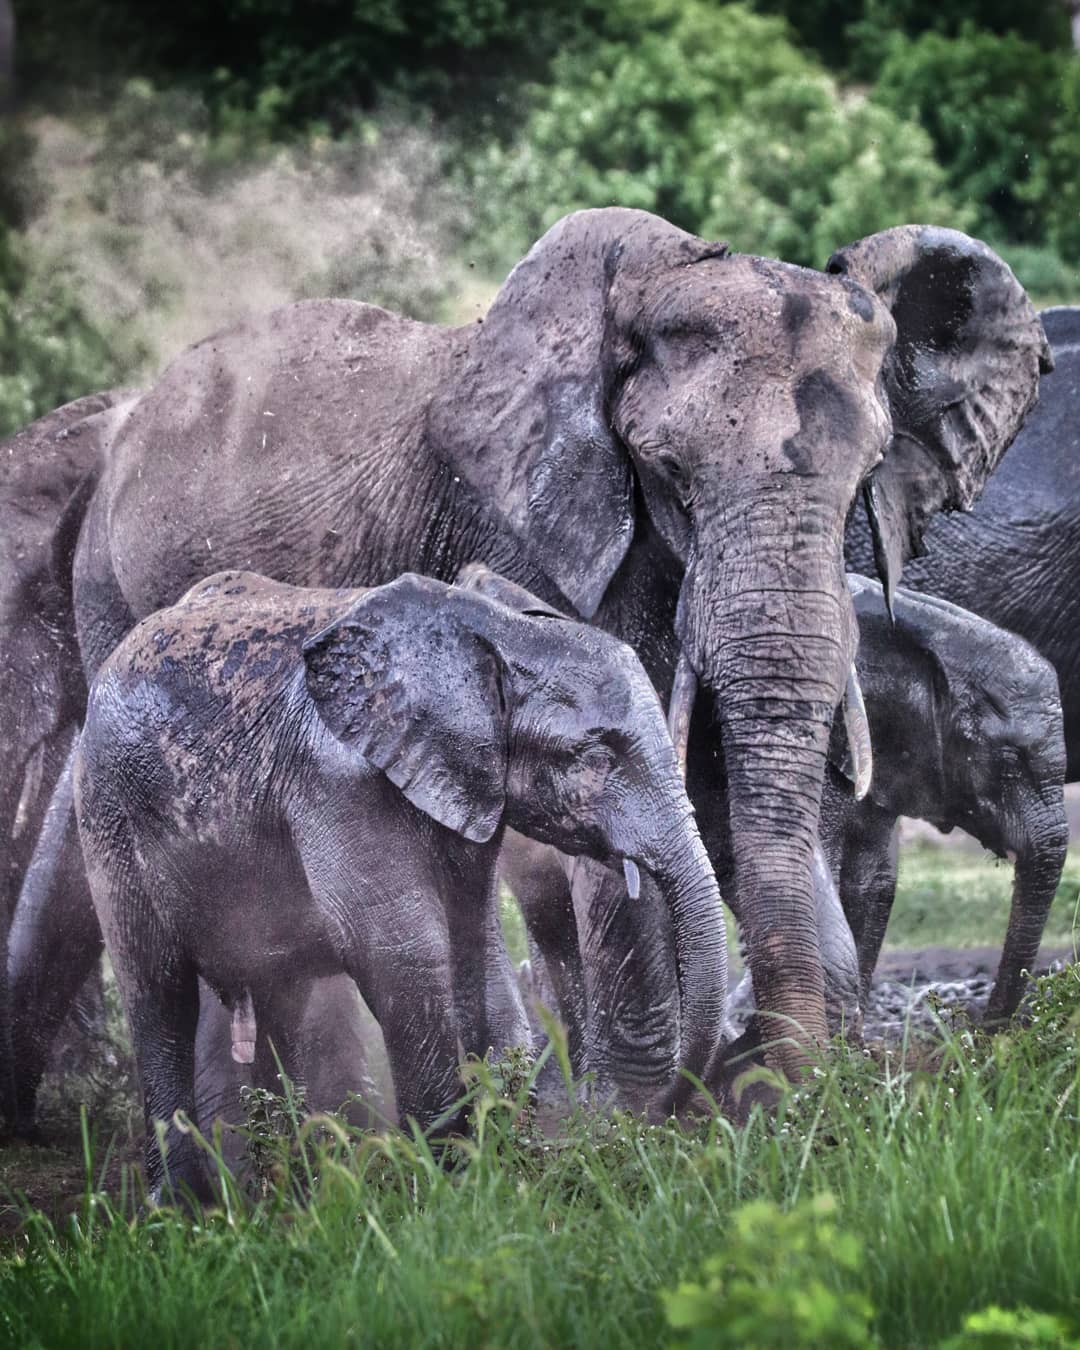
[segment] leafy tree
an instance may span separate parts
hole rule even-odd
[[[1080,55],[1067,61],[1060,83],[1056,116],[1045,154],[1040,159],[1026,193],[1044,220],[1049,242],[1069,261],[1080,264]]]
[[[78,303],[69,278],[34,270],[22,240],[8,231],[0,231],[0,436],[7,435],[45,412],[83,394],[119,383],[122,370],[106,337],[95,326]]]
[[[952,200],[925,132],[884,109],[859,98],[842,98],[829,78],[820,75],[783,78],[747,96],[740,113],[725,123],[711,149],[710,160],[697,168],[709,184],[710,196],[701,227],[705,234],[728,238],[740,248],[820,268],[836,247],[885,227],[909,221],[926,221],[963,228],[970,225],[970,214]]]
[[[51,0],[21,24],[21,78],[25,86],[47,93],[66,77],[84,85],[95,78],[141,75],[194,84],[220,106],[250,108],[273,89],[279,133],[321,117],[337,123],[357,107],[370,107],[380,91],[398,89],[421,101],[441,103],[449,111],[464,87],[474,102],[489,87],[493,96],[511,92],[523,74],[540,75],[552,52],[583,25],[581,6],[566,0],[535,5],[526,0],[201,0],[148,10],[144,0]]]
[[[955,39],[929,32],[914,42],[894,40],[872,97],[874,101],[924,125],[956,196],[975,205],[977,231],[1027,242],[1039,242],[1045,230],[1038,211],[1023,192],[1045,153],[1054,128],[1064,64],[1073,64],[1071,58],[1050,53],[1018,37],[979,32],[969,25]]]
[[[785,16],[801,42],[816,52],[831,66],[872,80],[896,35],[915,38],[928,31],[953,39],[969,25],[994,35],[1014,34],[1047,50],[1063,49],[1069,45],[1069,21],[1059,0],[1036,0],[1026,5],[1017,5],[1014,0],[791,0],[756,0],[756,9]]]
[[[653,210],[691,231],[728,238],[739,247],[820,266],[834,246],[898,220],[927,219],[963,225],[970,218],[953,204],[925,133],[884,108],[839,93],[834,83],[790,45],[782,22],[755,14],[742,5],[712,6],[694,0],[681,6],[653,5],[651,26],[634,41],[608,37],[597,49],[566,54],[555,61],[556,85],[535,90],[535,106],[519,141],[510,147],[490,146],[471,163],[478,202],[510,203],[518,229],[503,253],[508,256],[570,209],[616,203]],[[480,234],[499,240],[498,219],[484,222]]]
[[[40,190],[33,177],[31,159],[33,141],[18,124],[10,121],[0,126],[0,437],[7,434],[54,407],[80,395],[116,382],[121,371],[107,341],[77,302],[69,277],[37,267],[24,237],[18,232],[35,204]]]
[[[579,207],[618,204],[653,210],[687,229],[697,229],[705,216],[713,185],[700,166],[709,161],[721,127],[755,88],[811,68],[789,41],[784,21],[755,14],[743,4],[715,6],[704,0],[626,0],[609,15],[602,40],[565,50],[552,63],[552,84],[532,88],[532,111],[518,140],[509,146],[490,144],[471,160],[468,172],[482,211],[486,202],[511,203],[516,227],[508,255],[568,211]],[[483,221],[482,232],[498,235],[498,222]]]

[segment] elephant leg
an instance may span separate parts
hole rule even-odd
[[[76,827],[73,797],[73,770],[77,740],[72,741],[38,837],[36,847],[28,867],[9,935],[8,968],[14,1085],[14,1129],[21,1135],[33,1134],[37,1092],[55,1037],[85,981],[100,959],[103,942],[91,899]]]
[[[185,1112],[192,1122],[197,1119],[195,1085],[195,1048],[199,1011],[199,988],[196,968],[190,963],[183,960],[159,964],[136,988],[130,980],[121,983],[143,1095],[146,1126],[146,1177],[152,1202],[186,1202],[188,1193],[199,1203],[213,1202],[214,1194],[205,1153],[192,1136],[177,1125],[176,1112]]]
[[[841,902],[854,938],[859,970],[859,999],[864,1008],[869,996],[873,975],[883,943],[896,891],[898,859],[898,830],[896,816],[864,802],[850,820],[844,842],[839,889]]]
[[[16,1124],[19,1066],[11,1040],[11,992],[9,983],[7,954],[11,938],[11,926],[28,868],[37,848],[45,816],[77,730],[76,723],[67,723],[58,730],[45,736],[9,763],[0,787],[0,849],[3,853],[0,877],[2,908],[0,912],[0,1065],[0,1106],[10,1125]],[[8,708],[8,716],[29,715],[28,710]]]
[[[508,830],[499,862],[500,874],[519,903],[530,941],[541,956],[553,997],[549,1010],[559,1014],[567,1035],[567,1050],[574,1077],[582,1077],[588,1070],[586,1051],[588,1023],[584,970],[572,895],[564,864],[557,851]]]
[[[273,987],[260,987],[252,992],[256,1027],[256,1044],[253,1075],[256,1085],[281,1095],[285,1090],[283,1078],[302,1092],[305,1087],[305,1070],[301,1048],[303,1020],[314,981],[302,978],[282,982]]]
[[[196,1118],[200,1131],[208,1138],[213,1137],[215,1126],[236,1127],[245,1123],[240,1094],[241,1088],[252,1084],[252,1066],[236,1063],[231,1056],[231,1015],[210,986],[199,980],[199,1012],[195,1051],[195,1086]],[[236,1129],[224,1129],[221,1139],[221,1152],[225,1162],[234,1172],[244,1163],[245,1141]]]
[[[298,823],[297,845],[311,894],[339,933],[340,961],[382,1029],[400,1119],[414,1118],[424,1130],[436,1125],[453,1129],[464,1126],[463,1114],[452,1109],[463,1093],[459,1069],[461,1043],[456,1017],[453,963],[445,910],[426,864],[426,847],[409,829],[396,833],[389,826],[380,840],[381,851],[394,860],[392,871],[365,886],[373,867],[371,842],[355,828],[356,813],[364,806],[345,800],[322,808],[318,828],[309,830],[305,820]]]
[[[397,1120],[397,1112],[382,1034],[377,1021],[359,995],[354,981],[344,974],[315,980],[303,1017],[301,1054],[308,1105],[314,1111],[340,1112],[354,1126],[370,1129]]]

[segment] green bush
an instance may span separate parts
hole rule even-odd
[[[1063,59],[1013,35],[999,36],[967,26],[955,39],[928,32],[913,42],[894,40],[872,95],[875,102],[925,126],[954,194],[976,207],[976,230],[1024,242],[1041,242],[1045,230],[1037,205],[1023,191],[1047,151],[1060,97]]]
[[[124,364],[118,359],[108,338],[93,322],[77,300],[70,275],[35,267],[22,240],[0,230],[0,436],[7,435],[46,412],[82,394],[112,386],[122,380]]]
[[[834,248],[882,228],[910,221],[927,221],[965,229],[971,222],[970,214],[951,199],[925,133],[882,108],[858,98],[842,96],[824,75],[779,80],[747,97],[740,113],[721,127],[708,160],[700,163],[697,170],[707,180],[710,194],[701,229],[707,235],[727,238],[739,248],[821,268]]]
[[[893,39],[898,33],[912,37],[928,31],[955,37],[967,23],[994,34],[1015,34],[1046,49],[1062,49],[1069,45],[1069,26],[1064,7],[1051,0],[1019,7],[1013,0],[876,0],[757,0],[756,7],[764,12],[782,14],[788,19],[801,41],[819,53],[830,65],[868,79],[873,78]]]
[[[844,94],[790,44],[783,22],[754,14],[741,4],[711,7],[696,0],[679,7],[662,0],[642,12],[644,28],[633,39],[610,37],[594,48],[565,54],[554,62],[555,84],[534,90],[534,107],[519,140],[511,146],[490,145],[469,162],[469,180],[484,216],[480,232],[504,263],[564,213],[583,206],[624,205],[651,210],[694,232],[728,238],[739,247],[820,266],[836,245],[900,220],[925,220],[964,225],[971,218],[951,201],[925,133],[881,107]]]
[[[836,1201],[825,1192],[785,1213],[772,1201],[756,1200],[735,1211],[730,1218],[731,1235],[721,1252],[705,1261],[702,1281],[681,1283],[675,1290],[661,1293],[669,1325],[680,1334],[677,1344],[704,1350],[714,1347],[832,1347],[859,1350],[873,1343],[870,1334],[872,1306],[863,1293],[836,1289],[837,1280],[850,1281],[859,1274],[862,1261],[858,1240],[835,1223]]]
[[[421,5],[405,0],[312,0],[305,4],[270,0],[194,0],[149,11],[144,0],[49,0],[20,30],[20,81],[23,88],[48,96],[72,82],[84,86],[139,74],[195,87],[209,97],[215,108],[252,109],[273,89],[275,128],[280,132],[295,130],[314,118],[347,119],[357,107],[370,108],[378,92],[396,89],[451,110],[464,88],[473,103],[486,92],[511,94],[523,72],[539,76],[552,52],[583,23],[580,5],[564,0],[537,6],[526,0],[426,0]]]
[[[533,108],[519,139],[511,145],[490,144],[468,163],[468,179],[476,197],[496,218],[482,220],[480,234],[499,237],[505,211],[510,235],[497,261],[505,262],[568,210],[615,204],[652,210],[690,230],[701,226],[712,187],[711,176],[702,172],[724,123],[755,88],[810,68],[790,42],[784,22],[756,15],[742,4],[714,6],[702,0],[652,0],[647,4],[631,0],[614,10],[603,40],[564,52],[553,62],[551,84],[532,89]]]
[[[1054,124],[1045,152],[1032,177],[1029,190],[1036,209],[1042,213],[1049,242],[1069,261],[1080,264],[1080,55],[1067,62],[1058,88]]]

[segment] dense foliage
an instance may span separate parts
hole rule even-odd
[[[80,145],[38,151],[42,190],[29,195],[17,177],[0,171],[0,214],[11,237],[4,242],[5,386],[0,429],[88,387],[148,374],[151,360],[257,303],[328,291],[366,295],[425,317],[467,317],[537,234],[567,209],[614,203],[651,208],[690,230],[817,267],[837,245],[888,224],[923,219],[973,230],[999,248],[1042,303],[1080,299],[1080,54],[1072,52],[1066,6],[1054,0],[1018,7],[1003,0],[742,0],[557,0],[539,7],[521,0],[310,0],[198,0],[148,15],[142,0],[14,0],[19,19],[17,70],[23,121],[37,125],[45,108],[77,127]],[[254,218],[239,228],[244,192],[253,192]],[[340,230],[350,211],[356,228],[351,251]],[[209,225],[200,252],[196,222],[200,209]],[[43,347],[36,333],[55,334],[63,350]],[[230,263],[214,270],[212,250]]]

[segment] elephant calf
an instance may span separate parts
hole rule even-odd
[[[696,829],[656,694],[631,649],[598,629],[571,621],[484,569],[471,569],[466,587],[409,574],[372,590],[307,590],[244,573],[221,573],[195,586],[177,605],[144,619],[104,663],[92,687],[75,772],[79,825],[93,898],[130,1022],[147,1119],[167,1121],[165,1159],[148,1129],[146,1173],[156,1192],[181,1183],[202,1199],[211,1192],[203,1157],[172,1121],[176,1110],[194,1110],[193,1063],[200,975],[232,1011],[233,1054],[253,1058],[257,1035],[269,1035],[289,1072],[297,1059],[293,1033],[312,979],[342,972],[351,976],[383,1031],[399,1112],[425,1126],[456,1123],[459,1057],[529,1041],[527,1020],[499,931],[495,869],[504,825],[571,853],[623,865],[637,912],[658,894],[670,917],[678,958],[681,1064],[700,1074],[721,1030],[726,986],[724,930],[716,883]]]
[[[1016,1010],[1023,990],[1022,971],[1033,964],[1064,862],[1069,833],[1063,799],[1065,755],[1061,704],[1055,670],[1027,642],[945,601],[900,589],[894,597],[895,624],[890,622],[880,585],[852,574],[849,578],[859,624],[858,668],[873,742],[874,770],[869,794],[859,803],[837,777],[828,784],[822,807],[822,840],[856,944],[863,1002],[878,958],[895,893],[897,860],[897,817],[904,815],[926,820],[945,832],[960,827],[993,853],[1016,860],[1012,905],[1001,961],[986,1013],[988,1021],[1006,1019]]]

